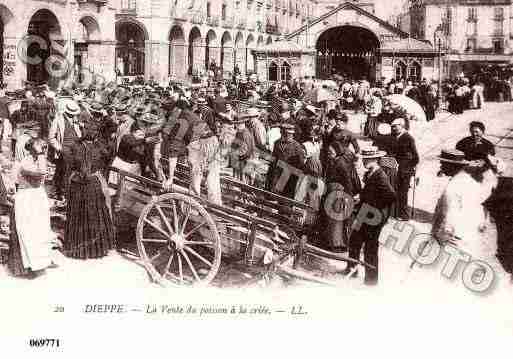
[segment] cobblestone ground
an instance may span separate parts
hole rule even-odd
[[[439,163],[435,158],[443,147],[453,147],[460,138],[467,135],[468,124],[473,120],[483,121],[487,127],[487,138],[497,144],[498,155],[505,159],[510,167],[506,175],[513,175],[513,122],[511,117],[513,113],[513,103],[487,103],[483,109],[468,111],[461,115],[442,113],[431,123],[421,126],[416,124],[411,131],[416,139],[421,159],[417,175],[420,179],[415,196],[415,216],[412,222],[418,232],[429,232],[431,216],[436,202],[447,182],[447,178],[438,178],[436,174],[439,168]],[[32,288],[36,291],[50,288],[65,289],[93,288],[100,292],[104,289],[126,289],[139,288],[143,289],[158,288],[150,280],[144,268],[139,263],[114,252],[105,259],[84,261],[68,259],[58,252],[54,253],[60,266],[33,280],[14,278],[8,275],[5,267],[0,267],[0,276],[3,288]],[[400,255],[389,249],[382,247],[380,251],[380,285],[375,288],[367,288],[363,286],[361,277],[354,280],[348,280],[337,274],[314,272],[315,275],[337,282],[342,289],[341,293],[351,296],[364,292],[381,297],[398,291],[408,297],[431,298],[438,288],[450,294],[457,293],[469,298],[475,298],[458,280],[450,281],[436,274],[436,270],[427,271],[423,268],[408,269],[411,259],[406,255]],[[512,293],[508,278],[500,278],[499,289],[493,291],[494,300],[510,298]],[[270,283],[269,288],[302,288],[312,285],[305,282],[297,282],[291,285],[278,279]],[[222,267],[220,276],[229,280],[232,275],[238,279],[241,273],[233,273]],[[488,230],[493,232],[493,225]]]

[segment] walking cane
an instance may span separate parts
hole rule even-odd
[[[416,171],[414,172],[413,181],[413,189],[412,200],[411,219],[413,219],[414,221],[415,215],[415,196],[418,179],[416,176]]]

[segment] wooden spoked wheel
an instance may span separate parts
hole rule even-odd
[[[206,210],[195,200],[187,195],[176,193],[169,193],[154,198],[145,206],[140,215],[137,227],[136,237],[139,253],[147,270],[155,281],[163,285],[205,285],[212,281],[219,269],[221,260],[221,240],[215,222]]]

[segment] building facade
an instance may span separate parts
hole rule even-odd
[[[12,88],[21,87],[26,81],[37,82],[48,81],[55,87],[71,74],[77,75],[80,80],[85,82],[93,78],[109,80],[130,79],[138,76],[163,82],[172,79],[183,80],[215,63],[227,77],[237,67],[242,74],[255,71],[255,60],[252,51],[270,44],[278,37],[289,33],[318,16],[317,0],[81,0],[31,0],[27,1],[5,0],[0,5],[0,41],[2,81]]]
[[[84,84],[101,81],[124,81],[139,77],[164,83],[172,79],[185,80],[215,64],[225,77],[229,77],[236,69],[243,74],[253,73],[266,74],[262,79],[284,78],[288,75],[325,77],[337,73],[372,79],[399,77],[406,78],[436,78],[436,63],[430,42],[411,39],[406,33],[375,15],[373,1],[281,0],[29,0],[25,1],[5,0],[0,5],[0,58],[1,80],[11,88],[18,88],[28,81],[36,83],[49,82],[52,87],[63,86],[66,81],[78,80]],[[269,64],[276,73],[262,70],[263,64]],[[279,38],[289,43],[272,46]],[[503,15],[509,19],[509,11]],[[430,36],[426,29],[426,39]]]
[[[10,88],[19,88],[27,81],[36,83],[48,81],[55,88],[62,79],[69,78],[69,74],[80,70],[79,66],[87,66],[99,76],[111,79],[114,75],[114,65],[112,60],[115,52],[114,22],[115,11],[103,0],[85,0],[69,1],[65,0],[27,1],[5,0],[0,5],[0,24],[1,80]]]
[[[431,80],[439,78],[439,73],[436,60],[437,52],[429,42],[411,38],[407,33],[377,16],[373,12],[374,8],[370,2],[362,1],[363,8],[358,1],[339,2],[337,6],[324,4],[325,12],[316,18],[287,36],[287,40],[296,42],[307,52],[302,62],[306,68],[302,71],[307,75],[322,78],[329,77],[338,74],[344,76],[350,76],[356,79],[366,78],[370,80],[395,79],[405,79],[420,80],[424,78]]]
[[[410,27],[403,30],[410,32],[414,38],[428,40],[440,46],[444,54],[444,74],[451,77],[464,73],[471,73],[480,67],[492,64],[510,64],[513,53],[513,45],[512,0],[456,0],[452,1],[442,0],[409,1],[407,15],[410,20],[403,22]]]
[[[117,73],[123,76],[145,75],[160,81],[168,79],[183,80],[194,74],[205,70],[213,63],[227,77],[237,69],[243,74],[255,72],[255,60],[252,51],[272,43],[277,37],[288,33],[315,16],[317,1],[281,0],[184,0],[161,1],[149,0],[130,1],[119,0],[116,9],[116,37],[118,41],[116,56]],[[140,45],[139,51],[132,50],[128,39],[124,34],[137,33]],[[143,56],[143,41],[145,45]]]

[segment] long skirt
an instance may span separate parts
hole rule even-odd
[[[364,135],[370,138],[372,138],[376,137],[378,133],[377,130],[379,123],[377,117],[373,116],[368,116],[366,123],[365,121],[364,131]]]
[[[51,254],[52,242],[54,238],[50,223],[50,204],[43,186],[38,188],[20,189],[15,196],[14,214],[11,217],[11,239],[8,265],[13,275],[22,275],[27,274],[28,270],[36,271],[45,269],[52,264]]]
[[[115,233],[112,220],[109,209],[107,206],[105,192],[101,182],[98,177],[89,177],[86,181],[71,180],[69,185],[66,228],[65,229],[65,239],[64,248],[66,256],[79,259],[100,258],[106,256],[109,250],[115,248]]]
[[[329,183],[327,192],[328,196],[324,197],[324,203],[321,209],[321,221],[320,219],[321,228],[320,232],[322,237],[324,238],[324,246],[330,249],[343,247],[347,246],[350,227],[351,225],[351,213],[349,213],[350,207],[349,203],[341,196],[334,196],[328,194],[338,191],[343,192],[343,186],[337,183]]]

